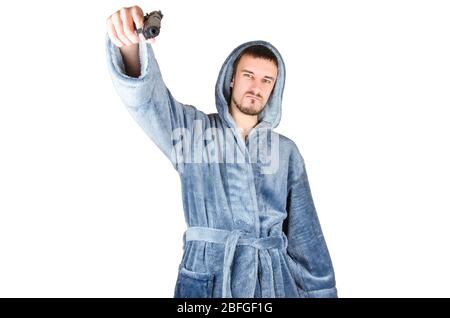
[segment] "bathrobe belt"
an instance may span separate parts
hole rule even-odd
[[[249,234],[236,230],[231,231],[206,227],[189,227],[184,234],[184,241],[202,241],[221,244],[225,245],[224,255],[223,272],[222,297],[232,298],[231,289],[231,270],[234,257],[235,251],[237,245],[251,246],[258,250],[279,249],[285,249],[287,246],[287,240],[285,236],[273,236],[262,238],[248,237]],[[275,293],[273,283],[273,277],[272,277],[269,290],[269,294],[263,293],[262,297],[275,297]],[[270,265],[271,265],[270,256],[268,255],[264,255]]]

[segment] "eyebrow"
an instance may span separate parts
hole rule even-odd
[[[244,69],[240,71],[243,72],[249,73],[254,75],[254,72],[253,72],[249,70]],[[269,79],[273,81],[275,81],[275,78],[270,76],[266,76],[268,75],[264,76],[264,78]]]

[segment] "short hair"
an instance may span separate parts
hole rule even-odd
[[[237,66],[242,56],[247,55],[257,58],[267,59],[265,60],[273,61],[277,67],[278,69],[278,61],[276,55],[267,47],[263,45],[253,45],[244,49],[239,55],[236,59],[233,64],[233,78],[235,75]]]

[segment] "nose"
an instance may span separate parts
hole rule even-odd
[[[250,87],[251,92],[255,95],[261,95],[262,89],[260,84],[256,81],[254,81]]]

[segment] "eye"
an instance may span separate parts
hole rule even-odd
[[[243,73],[244,78],[245,77],[251,78],[254,76],[252,74],[248,73]]]
[[[271,84],[272,82],[272,81],[268,79],[264,79],[263,81],[264,83]]]

